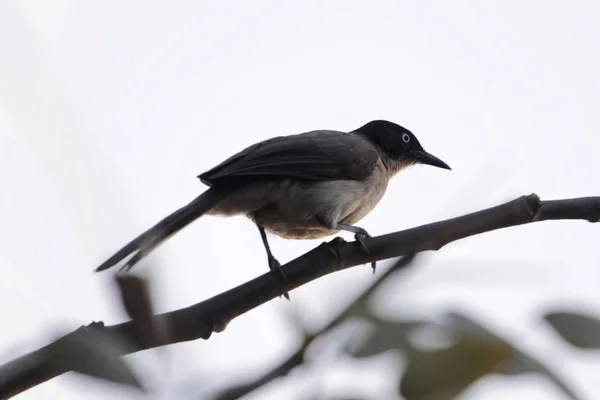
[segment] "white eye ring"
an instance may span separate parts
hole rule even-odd
[[[402,136],[402,140],[406,143],[410,142],[410,138],[411,139],[409,134],[405,133]]]

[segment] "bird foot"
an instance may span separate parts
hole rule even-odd
[[[281,265],[277,259],[271,255],[269,255],[268,258],[269,269],[276,272],[283,283],[284,282],[286,281],[286,276],[282,268],[281,269]],[[290,300],[290,297],[288,292],[284,292],[282,295],[288,300]]]
[[[365,229],[357,227],[358,230],[355,234],[355,239],[366,253],[366,254],[370,255],[371,253],[365,243],[365,239],[371,237],[370,235]],[[376,261],[372,261],[371,263],[371,267],[373,271],[374,274],[376,270]]]
[[[331,241],[326,243],[327,245],[328,250],[333,256],[340,264],[341,265],[343,260],[342,259],[339,249],[339,245],[340,245],[347,242],[342,238],[340,237],[336,237],[331,240]]]

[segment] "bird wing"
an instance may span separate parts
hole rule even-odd
[[[293,178],[302,180],[315,181],[347,179],[354,180],[362,180],[368,177],[374,169],[379,157],[378,153],[372,144],[358,134],[333,131],[314,131],[301,134],[277,137],[255,144],[241,151],[210,170],[199,175],[198,178],[204,183],[211,186],[218,182],[228,182],[238,181],[250,178]]]

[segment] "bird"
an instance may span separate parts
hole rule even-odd
[[[267,257],[269,269],[278,272],[285,278],[280,264],[273,254],[268,241],[267,232],[288,239],[316,239],[334,235],[341,231],[353,233],[357,242],[368,252],[363,240],[371,235],[363,228],[355,225],[375,208],[385,193],[390,179],[410,165],[421,164],[451,170],[448,164],[425,150],[411,131],[393,122],[385,120],[373,120],[352,131],[318,130],[270,138],[247,147],[209,170],[197,176],[208,188],[188,204],[178,209],[132,240],[99,266],[95,271],[102,271],[114,266],[131,256],[122,268],[127,270],[172,236],[203,215],[232,216],[247,216],[258,228]]]

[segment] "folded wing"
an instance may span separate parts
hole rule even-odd
[[[358,134],[333,131],[311,131],[303,134],[277,137],[258,143],[241,151],[210,170],[198,176],[201,181],[209,186],[228,183],[241,182],[250,178],[291,178],[310,181],[337,180],[341,179],[362,180],[369,176],[375,167],[379,156],[374,147]]]

